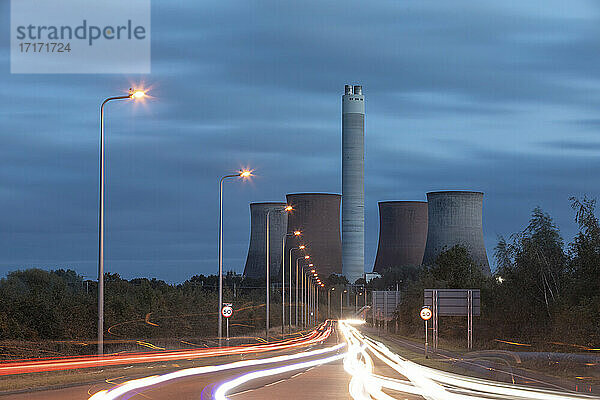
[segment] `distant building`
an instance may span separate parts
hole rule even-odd
[[[282,256],[283,236],[286,232],[287,228],[287,217],[284,209],[287,203],[275,202],[250,203],[251,221],[251,233],[248,253],[244,271],[244,276],[251,278],[266,278],[266,222],[267,212],[270,212],[269,217],[269,230],[270,278],[274,279],[279,276],[280,270],[282,263]]]
[[[481,267],[484,274],[490,275],[491,273],[483,238],[482,220],[483,192],[459,191],[427,192],[428,208],[428,224],[427,239],[423,262],[427,265],[432,265],[440,253],[451,248],[456,245],[460,245],[466,248],[474,262]]]
[[[365,99],[362,93],[362,86],[345,85],[345,93],[342,97],[342,247],[343,263],[342,274],[352,283],[363,276],[364,272],[364,146],[365,124]]]
[[[342,270],[342,252],[340,234],[340,204],[341,196],[338,194],[316,193],[287,194],[287,203],[294,208],[288,215],[287,232],[292,235],[295,230],[301,230],[302,236],[290,236],[286,243],[286,260],[288,260],[290,248],[297,247],[302,244],[306,245],[306,253],[311,257],[309,262],[313,263],[320,277],[325,278],[332,274],[340,274]],[[292,265],[296,258],[305,254],[295,250],[292,260]],[[293,268],[295,275],[295,264]]]
[[[427,202],[419,201],[386,201],[379,203],[379,213],[380,217],[379,230],[379,240],[377,253],[373,271],[380,273],[391,267],[412,266],[418,266],[422,264],[427,237],[428,221],[428,207]]]

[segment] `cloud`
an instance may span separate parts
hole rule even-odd
[[[283,201],[287,192],[340,192],[340,100],[344,83],[362,82],[367,102],[366,167],[366,266],[370,269],[377,249],[377,200],[425,199],[427,190],[468,189],[485,191],[484,230],[490,257],[497,234],[510,234],[525,225],[531,209],[538,204],[555,216],[568,238],[574,231],[568,196],[586,193],[599,196],[593,184],[600,168],[595,156],[600,97],[593,94],[600,81],[598,44],[600,36],[598,5],[587,1],[563,2],[442,2],[430,0],[414,2],[305,1],[301,3],[268,1],[258,3],[184,0],[176,3],[153,2],[151,76],[76,75],[10,75],[8,71],[8,1],[0,4],[5,24],[1,24],[0,53],[2,84],[0,88],[0,211],[0,274],[19,266],[70,266],[92,277],[96,268],[99,106],[102,99],[144,82],[154,97],[143,106],[124,101],[107,106],[107,269],[127,277],[147,275],[178,282],[195,273],[215,273],[219,177],[246,165],[256,168],[257,177],[250,183],[228,182],[225,187],[225,265],[242,272],[249,238],[249,206],[252,201]]]

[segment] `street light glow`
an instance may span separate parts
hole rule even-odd
[[[299,245],[299,249],[303,250],[304,248],[305,250],[305,245],[301,245],[300,247]]]
[[[311,272],[314,273],[315,273],[315,269],[312,269]]]
[[[304,257],[305,259],[309,259],[310,257],[310,255],[305,255]]]
[[[140,99],[146,96],[146,92],[143,90],[135,90],[131,88],[130,87],[129,93],[129,97],[135,100]]]
[[[296,236],[300,236],[302,234],[301,231],[297,230],[295,232],[294,230],[294,235]],[[302,249],[305,247],[303,246],[299,247]]]
[[[288,212],[293,211],[293,207],[289,205],[287,206],[286,206],[284,210]],[[297,230],[296,232],[298,232]]]
[[[247,178],[253,176],[252,172],[254,171],[252,170],[242,170],[241,172],[240,170],[239,176],[242,178]]]

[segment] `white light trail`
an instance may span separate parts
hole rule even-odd
[[[203,374],[222,371],[231,369],[247,367],[290,361],[308,357],[316,356],[340,350],[347,345],[344,342],[334,346],[306,352],[300,352],[295,354],[278,356],[269,358],[261,359],[240,361],[221,365],[197,367],[185,369],[162,375],[154,376],[128,381],[108,391],[104,390],[96,393],[88,399],[91,400],[114,400],[131,392],[180,378],[195,376]]]
[[[232,380],[226,382],[219,386],[215,393],[215,400],[227,400],[226,394],[235,388],[240,386],[243,384],[253,380],[269,376],[277,375],[296,370],[308,368],[343,359],[347,353],[336,354],[336,355],[309,361],[302,362],[275,368],[257,371],[240,376]]]
[[[339,321],[339,327],[349,345],[344,365],[345,369],[352,377],[349,387],[350,394],[354,399],[361,400],[369,399],[386,400],[392,398],[381,389],[388,389],[422,396],[428,400],[471,400],[476,398],[485,399],[552,400],[593,399],[599,400],[600,397],[576,393],[561,392],[545,389],[521,386],[465,376],[437,370],[420,365],[403,358],[389,350],[385,345],[370,338],[364,336],[355,328],[351,326],[355,321]],[[371,357],[369,353],[408,379],[407,380],[390,377],[385,377],[375,374]]]

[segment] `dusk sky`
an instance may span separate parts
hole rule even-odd
[[[178,283],[195,274],[217,273],[218,178],[246,166],[255,169],[256,176],[251,183],[228,181],[225,186],[224,267],[242,273],[249,241],[250,201],[284,201],[286,192],[341,192],[341,97],[346,83],[362,84],[366,101],[366,165],[365,169],[366,269],[371,272],[378,240],[378,200],[425,200],[428,190],[475,190],[484,192],[484,234],[490,263],[498,235],[509,235],[523,228],[537,204],[554,217],[567,243],[577,231],[568,197],[600,195],[600,4],[593,0],[463,1],[398,0],[386,1],[152,1],[152,73],[147,75],[11,75],[9,55],[9,1],[0,0],[0,274],[20,268],[70,268],[92,279],[97,275],[97,241],[99,106],[103,99],[143,84],[154,98],[142,104],[115,101],[107,107],[106,271],[128,278],[147,276]]]

